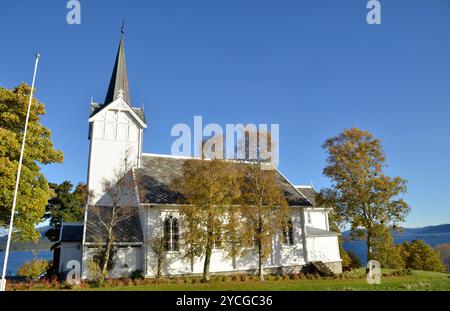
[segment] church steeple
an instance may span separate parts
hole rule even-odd
[[[125,55],[123,28],[122,24],[121,34],[122,32],[118,51],[107,94],[105,100],[104,104],[107,105],[115,100],[119,97],[122,97],[125,101],[131,108],[131,101],[128,83]]]

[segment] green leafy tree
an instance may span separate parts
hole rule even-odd
[[[225,238],[224,234],[228,229],[228,218],[233,204],[239,194],[239,189],[238,176],[235,172],[234,167],[231,163],[219,159],[207,160],[186,160],[183,166],[182,176],[174,180],[172,185],[174,189],[183,195],[183,206],[180,210],[181,218],[184,224],[183,237],[183,248],[187,257],[192,260],[196,257],[204,257],[203,281],[209,281],[209,274],[211,255],[214,247],[226,247],[226,243],[222,243]]]
[[[54,227],[50,229],[46,232],[46,236],[52,241],[55,241],[59,239],[59,233],[62,222],[78,222],[83,221],[84,214],[83,212],[87,197],[87,188],[85,184],[78,184],[74,191],[73,186],[70,181],[65,181],[60,184],[49,183],[51,188],[55,194],[48,202],[46,209],[46,213],[44,218],[50,221],[50,225]]]
[[[15,239],[37,241],[40,235],[34,226],[42,221],[47,203],[53,194],[44,175],[40,171],[40,166],[52,163],[60,163],[64,160],[62,152],[55,149],[50,139],[51,135],[50,130],[41,124],[41,118],[45,113],[44,104],[33,98],[31,107],[19,189],[17,203],[17,213],[14,221]],[[21,85],[12,90],[0,87],[0,227],[6,227],[9,223],[19,159],[28,104],[31,89],[23,82]]]
[[[327,139],[323,146],[327,153],[327,165],[324,169],[323,174],[332,180],[332,187],[325,189],[320,193],[326,206],[333,209],[341,223],[349,223],[353,237],[366,238],[368,260],[377,258],[382,248],[379,242],[376,246],[376,240],[388,237],[385,228],[391,224],[403,221],[410,210],[407,204],[401,197],[407,190],[407,182],[403,178],[386,176],[383,172],[386,160],[379,140],[374,138],[369,132],[354,128],[345,130],[337,136]]]
[[[416,240],[410,243],[406,242],[402,243],[402,257],[405,258],[406,268],[417,270],[432,271],[443,272],[447,270],[441,259],[439,251],[434,249],[422,240]]]

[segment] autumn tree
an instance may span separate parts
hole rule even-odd
[[[380,249],[375,247],[376,242],[387,238],[390,234],[386,228],[391,224],[403,221],[410,210],[406,202],[402,199],[402,195],[407,192],[407,181],[399,177],[389,177],[382,172],[387,163],[380,141],[372,136],[369,132],[355,128],[345,130],[337,136],[327,139],[323,146],[327,153],[327,165],[324,169],[323,174],[330,178],[332,183],[331,187],[322,191],[323,205],[332,208],[340,224],[350,224],[352,235],[366,238],[368,260],[377,258],[377,253]]]
[[[23,240],[38,240],[40,235],[35,226],[42,221],[47,203],[52,196],[53,192],[44,176],[40,171],[40,166],[64,161],[62,152],[55,149],[51,140],[51,131],[41,124],[41,119],[45,112],[44,104],[34,98],[31,105],[29,121],[17,201],[17,214],[14,221],[14,227],[16,238]],[[5,227],[9,223],[19,160],[28,103],[31,90],[27,84],[23,83],[12,90],[0,87],[0,193],[0,227]]]
[[[135,203],[135,181],[131,170],[127,164],[126,155],[125,157],[124,164],[118,167],[115,171],[113,177],[102,181],[102,197],[98,202],[103,202],[102,206],[91,206],[88,211],[94,213],[98,220],[100,225],[106,234],[98,237],[99,243],[105,246],[100,248],[97,262],[99,263],[103,277],[105,277],[112,266],[112,258],[115,251],[114,246],[115,238],[115,229],[120,223],[129,219],[134,215]]]
[[[258,257],[258,271],[260,280],[264,280],[264,263],[269,257],[272,251],[272,241],[282,230],[288,223],[289,212],[287,203],[283,194],[277,186],[276,180],[275,171],[271,170],[263,170],[259,163],[249,163],[244,165],[243,180],[241,187],[241,210],[244,227],[243,241],[247,247],[255,249]]]
[[[204,257],[203,281],[209,281],[209,275],[211,256],[214,247],[226,247],[226,243],[223,243],[227,232],[229,223],[228,219],[229,213],[239,193],[239,189],[238,176],[234,170],[233,164],[224,160],[216,159],[209,160],[203,159],[199,160],[188,160],[184,162],[181,176],[173,181],[172,187],[184,197],[180,211],[183,227],[183,249],[185,250],[186,256],[192,260],[196,257]]]
[[[164,237],[155,237],[149,241],[150,246],[152,250],[155,254],[157,258],[156,277],[159,280],[162,274],[162,270],[164,262],[165,256],[165,241]]]
[[[404,259],[406,264],[405,267],[416,270],[444,272],[446,272],[446,267],[442,261],[438,250],[434,249],[422,240],[415,240],[411,242],[405,242],[401,245],[402,249],[402,256]]]
[[[435,250],[436,250],[439,252],[441,260],[446,267],[446,271],[449,272],[450,272],[450,244],[446,243],[442,244],[439,244],[435,246]]]
[[[84,210],[87,198],[87,188],[85,184],[79,183],[74,190],[71,181],[65,181],[60,184],[49,183],[50,187],[55,193],[53,197],[48,202],[44,219],[48,220],[52,228],[45,233],[48,238],[52,241],[57,241],[59,238],[59,234],[62,222],[79,222],[83,221],[84,215]]]

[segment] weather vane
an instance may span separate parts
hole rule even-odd
[[[122,20],[121,32],[123,35],[124,31],[125,23],[125,19]]]

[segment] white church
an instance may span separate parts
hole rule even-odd
[[[146,277],[156,276],[157,258],[150,245],[150,241],[156,237],[163,237],[165,242],[165,255],[163,274],[168,276],[201,274],[203,270],[203,258],[196,258],[193,262],[185,257],[180,242],[183,237],[183,223],[179,218],[179,203],[180,194],[173,191],[170,186],[173,179],[180,176],[183,164],[188,157],[143,153],[143,133],[147,126],[143,109],[132,106],[128,83],[125,56],[123,33],[106,97],[103,104],[91,102],[91,111],[89,119],[89,155],[87,184],[90,194],[89,203],[85,210],[84,223],[63,223],[60,234],[60,241],[56,244],[54,260],[58,263],[59,272],[63,274],[74,267],[67,265],[69,261],[76,260],[81,264],[81,277],[85,279],[89,278],[89,263],[96,249],[105,243],[106,232],[93,209],[100,209],[108,213],[108,206],[102,206],[102,180],[113,178],[114,173],[123,160],[123,155],[127,152],[127,165],[133,178],[139,177],[140,182],[135,185],[133,199],[126,202],[131,211],[131,216],[114,227],[115,264],[110,273],[110,278],[124,277],[136,270],[141,270]],[[328,216],[329,210],[316,205],[315,198],[317,193],[312,186],[295,186],[277,170],[277,184],[288,202],[293,226],[288,239],[278,237],[273,240],[272,252],[265,265],[266,270],[287,273],[298,271],[310,263],[323,264],[335,273],[341,273],[342,269],[338,243],[338,234],[329,230]],[[226,258],[224,251],[219,248],[213,250],[210,268],[211,273],[253,272],[258,268],[257,253],[250,251],[241,257],[231,260]]]

